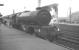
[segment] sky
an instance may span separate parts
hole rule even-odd
[[[31,11],[35,10],[36,7],[38,7],[38,0],[0,0],[0,3],[3,4],[4,4],[4,6],[0,6],[0,11],[4,16],[7,15],[14,13],[13,12],[14,9],[15,11],[15,13],[24,11],[25,10],[31,10]],[[41,0],[41,6],[50,5],[51,4],[58,3],[59,4],[58,7],[58,16],[61,17],[67,17],[69,14],[69,9],[71,6],[71,11],[72,13],[78,11],[79,11],[79,7],[76,5],[79,5],[79,1],[77,0]]]

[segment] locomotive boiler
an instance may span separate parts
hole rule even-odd
[[[51,15],[49,11],[44,9],[42,9],[40,10],[32,11],[24,12],[16,14],[13,14],[12,19],[11,25],[14,27],[20,28],[24,30],[27,28],[25,27],[31,27],[36,28],[36,25],[38,27],[43,26],[47,26],[49,23],[51,19]]]
[[[19,15],[17,15],[17,19],[18,23],[22,24],[20,23],[25,24],[29,24],[27,25],[34,24],[43,26],[44,25],[48,25],[51,19],[51,13],[50,15],[49,11],[45,10],[38,10],[36,11],[28,12],[24,12]]]

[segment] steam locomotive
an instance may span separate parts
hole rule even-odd
[[[50,22],[52,17],[50,13],[47,9],[37,8],[37,10],[35,11],[27,11],[18,13],[12,14],[12,19],[11,17],[10,25],[15,28],[22,30],[30,34],[33,34],[40,37],[44,39],[49,39],[51,41],[55,38],[56,38],[58,34],[57,32],[57,28],[54,24],[54,26],[49,25]]]

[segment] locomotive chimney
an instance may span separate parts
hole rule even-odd
[[[37,7],[36,10],[41,10],[41,7]]]

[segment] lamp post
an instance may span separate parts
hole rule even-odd
[[[0,6],[4,6],[4,4],[0,4]],[[2,17],[2,14],[0,12],[0,17]]]
[[[2,14],[0,12],[0,20],[1,24],[3,20],[2,18]],[[0,4],[0,6],[4,6],[4,4]]]
[[[0,6],[4,6],[4,4],[0,4]]]

